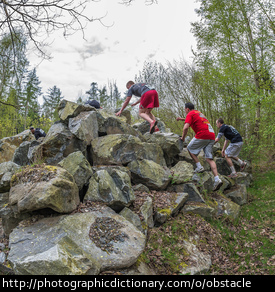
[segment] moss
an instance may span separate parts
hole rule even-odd
[[[11,187],[21,183],[35,183],[41,181],[49,180],[55,177],[55,175],[57,171],[57,167],[43,164],[41,165],[35,164],[37,165],[22,167],[20,171],[14,174],[11,179]]]
[[[167,209],[161,209],[157,211],[162,214],[168,214],[166,215],[171,216],[172,210],[169,208],[165,208]]]
[[[57,171],[57,167],[56,166],[46,165],[45,164],[44,168],[49,171],[54,172],[56,172]]]

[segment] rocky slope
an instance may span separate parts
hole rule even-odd
[[[146,241],[149,230],[154,232],[170,218],[184,214],[197,214],[205,219],[220,214],[236,218],[239,214],[241,205],[247,202],[246,188],[251,182],[252,176],[247,172],[240,173],[236,179],[226,178],[230,170],[223,158],[219,157],[220,153],[219,145],[214,149],[217,166],[223,185],[220,192],[212,193],[213,183],[213,176],[203,156],[199,159],[208,171],[200,174],[194,174],[194,165],[187,152],[185,143],[180,140],[178,135],[172,133],[159,121],[160,132],[149,135],[149,125],[145,122],[131,126],[131,116],[127,110],[121,118],[105,110],[97,110],[92,107],[62,100],[59,105],[59,121],[52,126],[44,139],[36,141],[30,132],[26,131],[16,136],[0,140],[0,213],[2,229],[1,242],[9,241],[8,249],[2,242],[0,249],[1,270],[7,269],[13,274],[99,274],[109,270],[128,269],[134,266],[128,273],[150,274],[155,272],[147,268],[140,257],[146,246]],[[192,261],[177,268],[179,273],[205,273],[211,265],[211,254],[199,251],[193,238],[186,238],[177,244]]]

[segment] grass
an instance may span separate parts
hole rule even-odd
[[[275,219],[274,215],[275,207],[275,172],[271,170],[265,173],[258,173],[254,174],[254,181],[252,186],[248,189],[249,203],[241,207],[241,216],[233,222],[227,219],[220,220],[214,219],[210,223],[213,227],[219,230],[223,238],[224,247],[231,260],[235,265],[235,272],[239,274],[274,274],[275,270],[275,250],[274,246],[275,232]],[[219,267],[217,266],[212,268],[212,272],[219,272]]]
[[[274,228],[275,229],[274,215],[275,207],[275,171],[271,170],[264,173],[262,172],[254,173],[254,181],[252,186],[248,190],[249,203],[241,207],[240,216],[234,220],[229,217],[222,217],[216,218],[206,221],[198,215],[184,214],[180,214],[176,217],[172,218],[163,225],[158,228],[152,229],[148,237],[147,246],[142,256],[149,265],[159,274],[178,274],[180,265],[188,264],[188,255],[182,246],[182,242],[188,238],[196,238],[196,245],[202,251],[211,254],[212,265],[209,274],[255,275],[258,274],[273,275],[275,272]]]

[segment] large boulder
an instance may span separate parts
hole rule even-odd
[[[61,167],[49,166],[45,165],[39,166],[33,167],[27,167],[22,171],[16,174],[12,177],[9,198],[9,203],[15,213],[23,213],[49,208],[60,213],[70,213],[75,209],[79,203],[79,198],[78,189],[71,174]]]
[[[144,139],[142,135],[139,131],[136,130],[127,123],[122,120],[122,119],[115,116],[114,117],[110,116],[111,117],[106,118],[104,124],[104,130],[105,130],[107,135],[118,134],[126,134],[135,136],[144,141]]]
[[[248,197],[247,192],[246,185],[242,184],[237,184],[232,188],[228,190],[224,193],[226,197],[230,199],[237,204],[241,206],[247,203],[248,201]]]
[[[137,123],[133,125],[133,128],[139,131],[144,135],[144,134],[149,132],[150,128],[150,126],[149,122],[145,121],[139,123]],[[157,127],[158,125],[159,130],[164,133],[167,132],[165,124],[160,120],[157,117],[156,119],[158,122]]]
[[[86,149],[86,145],[74,135],[73,135],[65,124],[60,122],[56,122],[58,123],[53,124],[49,130],[43,142],[36,147],[32,154],[34,156],[35,154],[37,158],[43,159],[46,164],[55,165],[70,154],[74,152],[79,151],[84,152]]]
[[[16,148],[20,146],[20,144],[26,141],[31,141],[35,140],[35,138],[33,134],[32,134],[30,130],[26,130],[14,136],[10,137],[6,137],[0,140],[0,163],[4,162],[11,161],[15,152]]]
[[[43,219],[31,225],[25,224],[13,230],[10,236],[10,250],[8,259],[16,274],[30,275],[82,275],[86,274],[93,275],[99,274],[100,271],[117,269],[129,267],[135,263],[145,246],[146,237],[139,231],[128,221],[107,207],[87,213],[78,213],[68,216],[61,216]]]
[[[89,187],[83,201],[88,201],[103,202],[116,211],[119,211],[126,207],[130,206],[133,202],[135,198],[131,185],[131,179],[129,175],[130,174],[126,168],[122,167],[101,167],[93,174],[89,182]]]
[[[162,148],[166,162],[167,166],[172,166],[176,164],[179,160],[179,155],[183,148],[183,143],[179,136],[177,134],[171,133],[165,133],[157,132],[152,135],[148,133],[144,135],[147,141],[147,142],[152,143],[158,144]]]
[[[201,252],[194,243],[194,239],[190,238],[189,240],[185,240],[183,244],[186,251],[189,255],[190,260],[192,261],[192,265],[188,266],[185,266],[181,268],[180,273],[183,275],[198,275],[207,273],[210,268],[212,263],[211,260],[211,255],[204,252]]]
[[[0,193],[8,192],[10,189],[10,182],[12,177],[14,173],[20,169],[20,166],[13,162],[9,161],[8,162],[4,162],[0,164]]]
[[[89,180],[93,174],[93,170],[88,161],[82,153],[81,151],[77,151],[70,154],[68,156],[58,163],[58,167],[59,166],[67,170],[74,178],[75,182],[77,185],[79,190],[81,190],[84,186],[88,184]]]
[[[125,110],[121,116],[116,116],[114,112],[110,110],[106,109],[103,110],[99,111],[97,111],[97,118],[98,122],[99,134],[101,136],[107,135],[107,131],[106,126],[109,124],[108,121],[109,117],[112,121],[112,119],[116,119],[118,121],[123,121],[124,123],[131,124],[129,123],[131,119],[129,117],[129,111]],[[111,131],[111,127],[110,129],[108,131]]]
[[[132,161],[138,159],[145,159],[152,160],[157,163],[163,166],[167,166],[165,160],[163,156],[163,152],[160,146],[155,144],[151,143],[142,142],[139,138],[131,135],[123,134],[116,134],[112,135],[109,135],[97,138],[92,141],[92,159],[94,165],[126,165]]]
[[[174,184],[170,185],[167,189],[168,192],[175,192],[179,193],[183,192],[188,194],[188,197],[187,202],[200,202],[205,203],[204,199],[203,198],[198,189],[194,183],[185,183],[183,184]]]
[[[185,204],[182,210],[183,213],[188,213],[200,215],[202,217],[208,219],[213,217],[217,210],[214,208],[204,203],[200,202],[196,202],[190,201]]]
[[[82,112],[74,118],[70,118],[68,126],[70,131],[79,139],[83,141],[84,141],[85,145],[90,145],[92,140],[98,137],[98,129],[97,116],[96,112],[90,111],[86,112]]]
[[[61,100],[58,106],[58,112],[60,120],[66,123],[68,122],[70,118],[73,118],[77,116],[82,112],[89,111],[95,111],[97,110],[89,105],[78,104],[64,99],[62,100]]]
[[[239,215],[240,211],[240,206],[232,201],[230,199],[223,195],[217,193],[213,193],[212,197],[217,203],[217,215],[224,215],[234,218],[232,219],[236,219]]]
[[[13,162],[21,166],[25,166],[29,164],[29,162],[30,162],[28,157],[29,149],[32,143],[33,142],[27,141],[23,141],[25,142],[21,143],[19,147],[17,148],[16,149],[12,159]]]
[[[135,160],[128,164],[128,168],[130,169],[131,173],[132,179],[135,184],[142,183],[148,187],[148,188],[156,190],[163,190],[167,187],[171,180],[171,173],[169,169],[158,164],[153,161],[145,159],[143,160]]]
[[[180,184],[188,182],[190,182],[192,179],[194,172],[192,164],[189,163],[185,161],[179,161],[175,166],[171,168],[171,172],[173,173],[173,178],[172,183],[176,184]]]
[[[200,191],[201,192],[205,191],[204,190],[211,193],[213,189],[214,181],[214,176],[212,172],[210,171],[206,171],[202,173],[195,173],[192,178],[192,179],[198,187]]]

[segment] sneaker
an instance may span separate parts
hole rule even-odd
[[[214,181],[213,190],[214,191],[215,191],[219,190],[223,183],[221,179],[217,180],[219,181]]]
[[[194,171],[196,173],[201,173],[205,171],[204,167],[202,165],[201,167],[197,167]]]
[[[157,124],[157,123],[156,119],[155,121],[151,123],[150,128],[150,133],[151,135],[154,131]]]
[[[243,170],[244,172],[245,167],[246,169],[247,164],[244,160],[240,168],[241,173]]]
[[[235,173],[231,173],[231,174],[227,176],[230,178],[234,178],[238,177],[238,176],[236,172]]]

